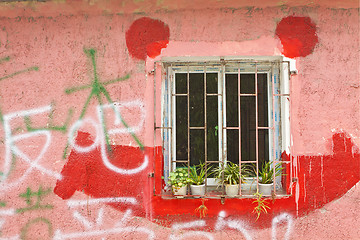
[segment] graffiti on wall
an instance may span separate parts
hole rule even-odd
[[[109,86],[131,79],[130,74],[109,81],[101,81],[97,69],[97,51],[93,48],[85,48],[84,53],[90,64],[91,77],[90,83],[65,89],[65,93],[69,95],[86,90],[90,92],[82,102],[79,118],[72,124],[73,109],[69,109],[64,123],[60,125],[52,124],[54,104],[6,113],[0,113],[5,136],[5,156],[0,174],[1,179],[0,220],[1,239],[34,239],[40,227],[42,235],[47,235],[49,239],[85,239],[94,238],[105,239],[112,236],[130,237],[137,236],[142,239],[156,239],[160,236],[149,223],[136,223],[137,216],[150,216],[160,209],[172,209],[164,214],[178,214],[180,210],[177,198],[170,203],[158,198],[156,203],[151,202],[153,195],[148,175],[154,161],[161,161],[161,157],[154,159],[154,148],[145,146],[138,135],[144,130],[146,112],[143,99],[132,99],[128,101],[116,101],[109,93]],[[339,197],[359,181],[359,174],[353,172],[359,169],[359,155],[350,137],[343,133],[333,133],[333,154],[326,156],[300,156],[289,161],[301,162],[301,168],[296,169],[299,173],[299,179],[295,184],[298,192],[304,199],[289,198],[284,208],[278,208],[268,217],[272,239],[289,239],[293,229],[293,202],[297,201],[304,212],[318,208]],[[190,238],[221,239],[218,234],[225,230],[233,230],[238,238],[255,239],[256,233],[245,217],[238,218],[239,212],[229,212],[221,209],[227,208],[210,199],[209,204],[213,204],[208,218],[192,221],[184,221],[172,220],[169,228],[165,230],[167,239],[183,239]],[[126,45],[131,56],[137,59],[144,60],[158,56],[169,42],[170,28],[161,21],[145,17],[134,21],[126,32]],[[281,41],[284,55],[290,57],[304,57],[312,53],[318,41],[315,24],[307,17],[286,17],[280,21],[275,33]],[[67,159],[60,173],[52,168],[45,156],[54,144],[64,148],[63,157]],[[54,182],[56,188],[40,183],[25,185],[35,171]],[[38,144],[31,155],[20,148],[24,141],[44,138],[43,144]],[[39,70],[39,67],[30,67],[0,77],[0,84],[11,80],[21,74]],[[128,136],[136,145],[118,145],[111,141],[116,136]],[[21,234],[7,233],[13,221],[21,221]],[[54,140],[54,131],[65,134],[66,142],[63,147]],[[58,209],[71,223],[60,225],[54,216]],[[339,158],[346,166],[341,167],[343,174],[333,181],[331,177],[338,168]],[[194,209],[189,201],[182,204],[181,209],[192,213]],[[42,127],[36,126],[36,120],[46,117],[48,122]],[[18,196],[9,200],[6,195],[14,191]],[[338,183],[344,187],[340,190],[329,187]],[[21,132],[17,128],[18,121],[25,125]],[[8,56],[0,59],[0,63],[12,60]],[[54,198],[64,204],[65,208],[55,204]],[[124,116],[133,115],[130,123]],[[24,170],[18,172],[18,164]],[[320,191],[318,182],[322,183]],[[93,133],[87,132],[90,127]],[[208,220],[212,217],[216,222]]]

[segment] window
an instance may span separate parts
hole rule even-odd
[[[164,178],[166,182],[170,172],[180,167],[188,168],[203,162],[208,167],[214,168],[230,162],[236,163],[240,166],[252,166],[256,169],[260,168],[267,162],[280,163],[284,165],[290,164],[280,158],[283,151],[290,152],[289,89],[289,62],[283,61],[282,57],[256,57],[243,59],[227,58],[219,58],[197,59],[192,58],[172,59],[163,59],[162,64],[163,77],[162,82],[162,107],[161,125],[164,154]],[[216,196],[223,195],[223,189],[216,188],[217,183],[212,173],[208,174],[206,182],[208,196]],[[287,193],[286,184],[283,177],[279,176],[275,179],[274,190],[275,194],[282,195]],[[239,189],[239,196],[252,196],[251,191]],[[255,183],[253,188],[258,187]]]

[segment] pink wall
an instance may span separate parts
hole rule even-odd
[[[278,238],[291,239],[358,239],[360,235],[358,211],[360,168],[360,117],[359,98],[360,94],[359,43],[359,4],[352,1],[321,1],[316,5],[310,1],[291,1],[281,7],[276,0],[254,6],[253,1],[196,1],[190,6],[187,1],[107,1],[84,1],[37,3],[0,3],[0,111],[1,115],[0,136],[0,179],[0,237],[6,239],[181,239],[220,239],[224,237],[238,239]],[[162,185],[160,177],[162,155],[159,143],[154,145],[153,77],[150,73],[154,61],[165,56],[277,56],[283,54],[295,58],[298,74],[291,77],[291,96],[292,152],[293,174],[298,180],[293,186],[293,196],[270,202],[271,210],[256,222],[251,199],[226,200],[224,205],[217,199],[207,200],[208,216],[201,219],[193,210],[201,204],[200,199],[184,200],[166,200],[152,193]],[[100,112],[99,105],[109,103],[109,97],[122,115],[124,122],[119,121],[111,108]],[[113,154],[109,156],[106,149],[106,141],[112,145]],[[103,125],[110,134],[106,140]],[[146,31],[145,38],[135,34]],[[147,177],[150,172],[155,172],[155,178]],[[96,94],[102,94],[100,103]],[[133,127],[133,135],[127,129]]]

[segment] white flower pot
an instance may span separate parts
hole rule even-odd
[[[177,187],[172,186],[174,187],[172,187],[173,193],[174,195],[179,196],[183,196],[187,194],[187,186]]]
[[[270,196],[272,195],[273,187],[273,183],[269,184],[263,184],[259,183],[259,193],[263,195],[261,196]]]
[[[193,195],[197,195],[201,196],[205,195],[205,184],[201,184],[203,185],[190,185],[191,193]]]
[[[226,184],[225,187],[225,191],[227,196],[233,197],[239,194],[239,184],[234,185]]]

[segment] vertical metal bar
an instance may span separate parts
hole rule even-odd
[[[289,81],[288,87],[289,85],[288,92],[286,92],[290,95],[288,96],[289,104],[289,126],[290,124],[288,131],[289,131],[290,143],[289,155],[290,165],[290,176],[289,181],[292,181],[293,173],[293,168],[292,151],[293,153],[292,145],[291,132],[292,134],[291,128],[292,124],[291,122],[292,118],[291,105],[291,93],[292,85],[290,67],[290,62],[288,62],[288,79],[285,80],[288,81]],[[291,196],[293,194],[292,187],[290,188],[290,192]],[[288,190],[286,190],[286,193],[288,193]],[[289,185],[291,186],[291,182]]]
[[[170,148],[169,153],[170,158],[169,161],[169,166],[170,164],[169,170],[171,171],[173,168],[172,160],[176,161],[176,151],[173,152],[175,146],[176,138],[176,126],[174,129],[174,121],[176,112],[175,112],[174,108],[174,104],[176,104],[176,97],[172,95],[174,94],[172,93],[176,93],[176,91],[174,91],[174,79],[173,66],[171,63],[170,82],[168,88],[168,95],[170,99],[170,116],[168,119],[168,124],[170,124],[172,130],[170,134],[171,134]],[[176,168],[176,162],[175,167],[174,171]]]
[[[238,64],[238,125],[239,129],[238,132],[239,150],[239,171],[240,175],[239,184],[239,193],[240,197],[242,195],[241,186],[242,173],[241,171],[242,167],[242,163],[241,152],[242,152],[241,147],[241,102],[240,104],[241,98],[241,84],[240,61]]]
[[[153,117],[154,123],[154,128],[153,145],[153,156],[155,160],[156,150],[156,146],[155,148],[156,142],[156,123],[157,125],[156,118],[156,66],[157,62],[155,60],[154,65],[154,69],[153,82],[154,90],[153,95],[154,93],[153,99],[154,103],[153,107],[154,107],[153,111],[154,115]],[[153,195],[155,196],[156,189],[155,188],[156,184],[155,183],[155,176],[153,179]],[[155,172],[155,161],[153,161],[153,167],[152,171]],[[161,70],[162,72],[162,67]],[[162,142],[164,142],[163,140]]]
[[[221,138],[222,148],[222,164],[221,162],[222,167],[225,167],[225,158],[227,162],[227,147],[225,142],[227,137],[226,136],[226,128],[223,126],[226,126],[226,121],[224,111],[224,102],[226,105],[226,98],[225,93],[226,89],[226,79],[225,74],[226,76],[225,67],[225,63],[222,59],[221,64],[221,73],[220,75],[222,79],[221,95],[222,99],[221,106],[221,112],[222,124],[221,128],[222,134]],[[222,194],[226,193],[224,191],[225,189],[223,183],[222,186]],[[222,183],[224,179],[224,174],[222,174]],[[226,113],[226,108],[225,111]],[[225,148],[226,145],[226,150]]]
[[[258,109],[258,78],[257,73],[258,69],[257,62],[255,62],[255,118],[256,132],[255,130],[256,136],[256,168],[258,171],[259,167],[258,150],[259,146],[258,145]],[[257,170],[257,190],[259,190],[258,172]]]
[[[190,96],[189,98],[190,92],[189,93],[190,85],[190,79],[189,66],[189,62],[187,65],[187,128],[188,126],[187,133],[188,137],[187,142],[188,158],[187,160],[188,174],[190,170]]]
[[[275,75],[273,72],[272,77],[272,119],[273,129],[272,127],[273,135],[272,133],[273,141],[273,147],[272,145],[273,151],[272,150],[273,158],[272,156],[273,164],[273,169],[274,173],[273,180],[274,193],[276,196],[276,187],[275,170],[276,163],[275,165],[276,145],[276,141],[275,143],[276,138],[275,133],[276,135],[276,131],[275,112],[275,93]],[[280,73],[278,76],[278,78],[280,77]],[[274,67],[271,68],[274,69]],[[279,81],[279,79],[277,80]]]
[[[207,154],[207,103],[207,93],[206,89],[207,86],[206,81],[207,83],[206,69],[206,64],[205,62],[204,69],[204,141],[205,159],[204,163],[205,165],[205,194],[207,191]]]

